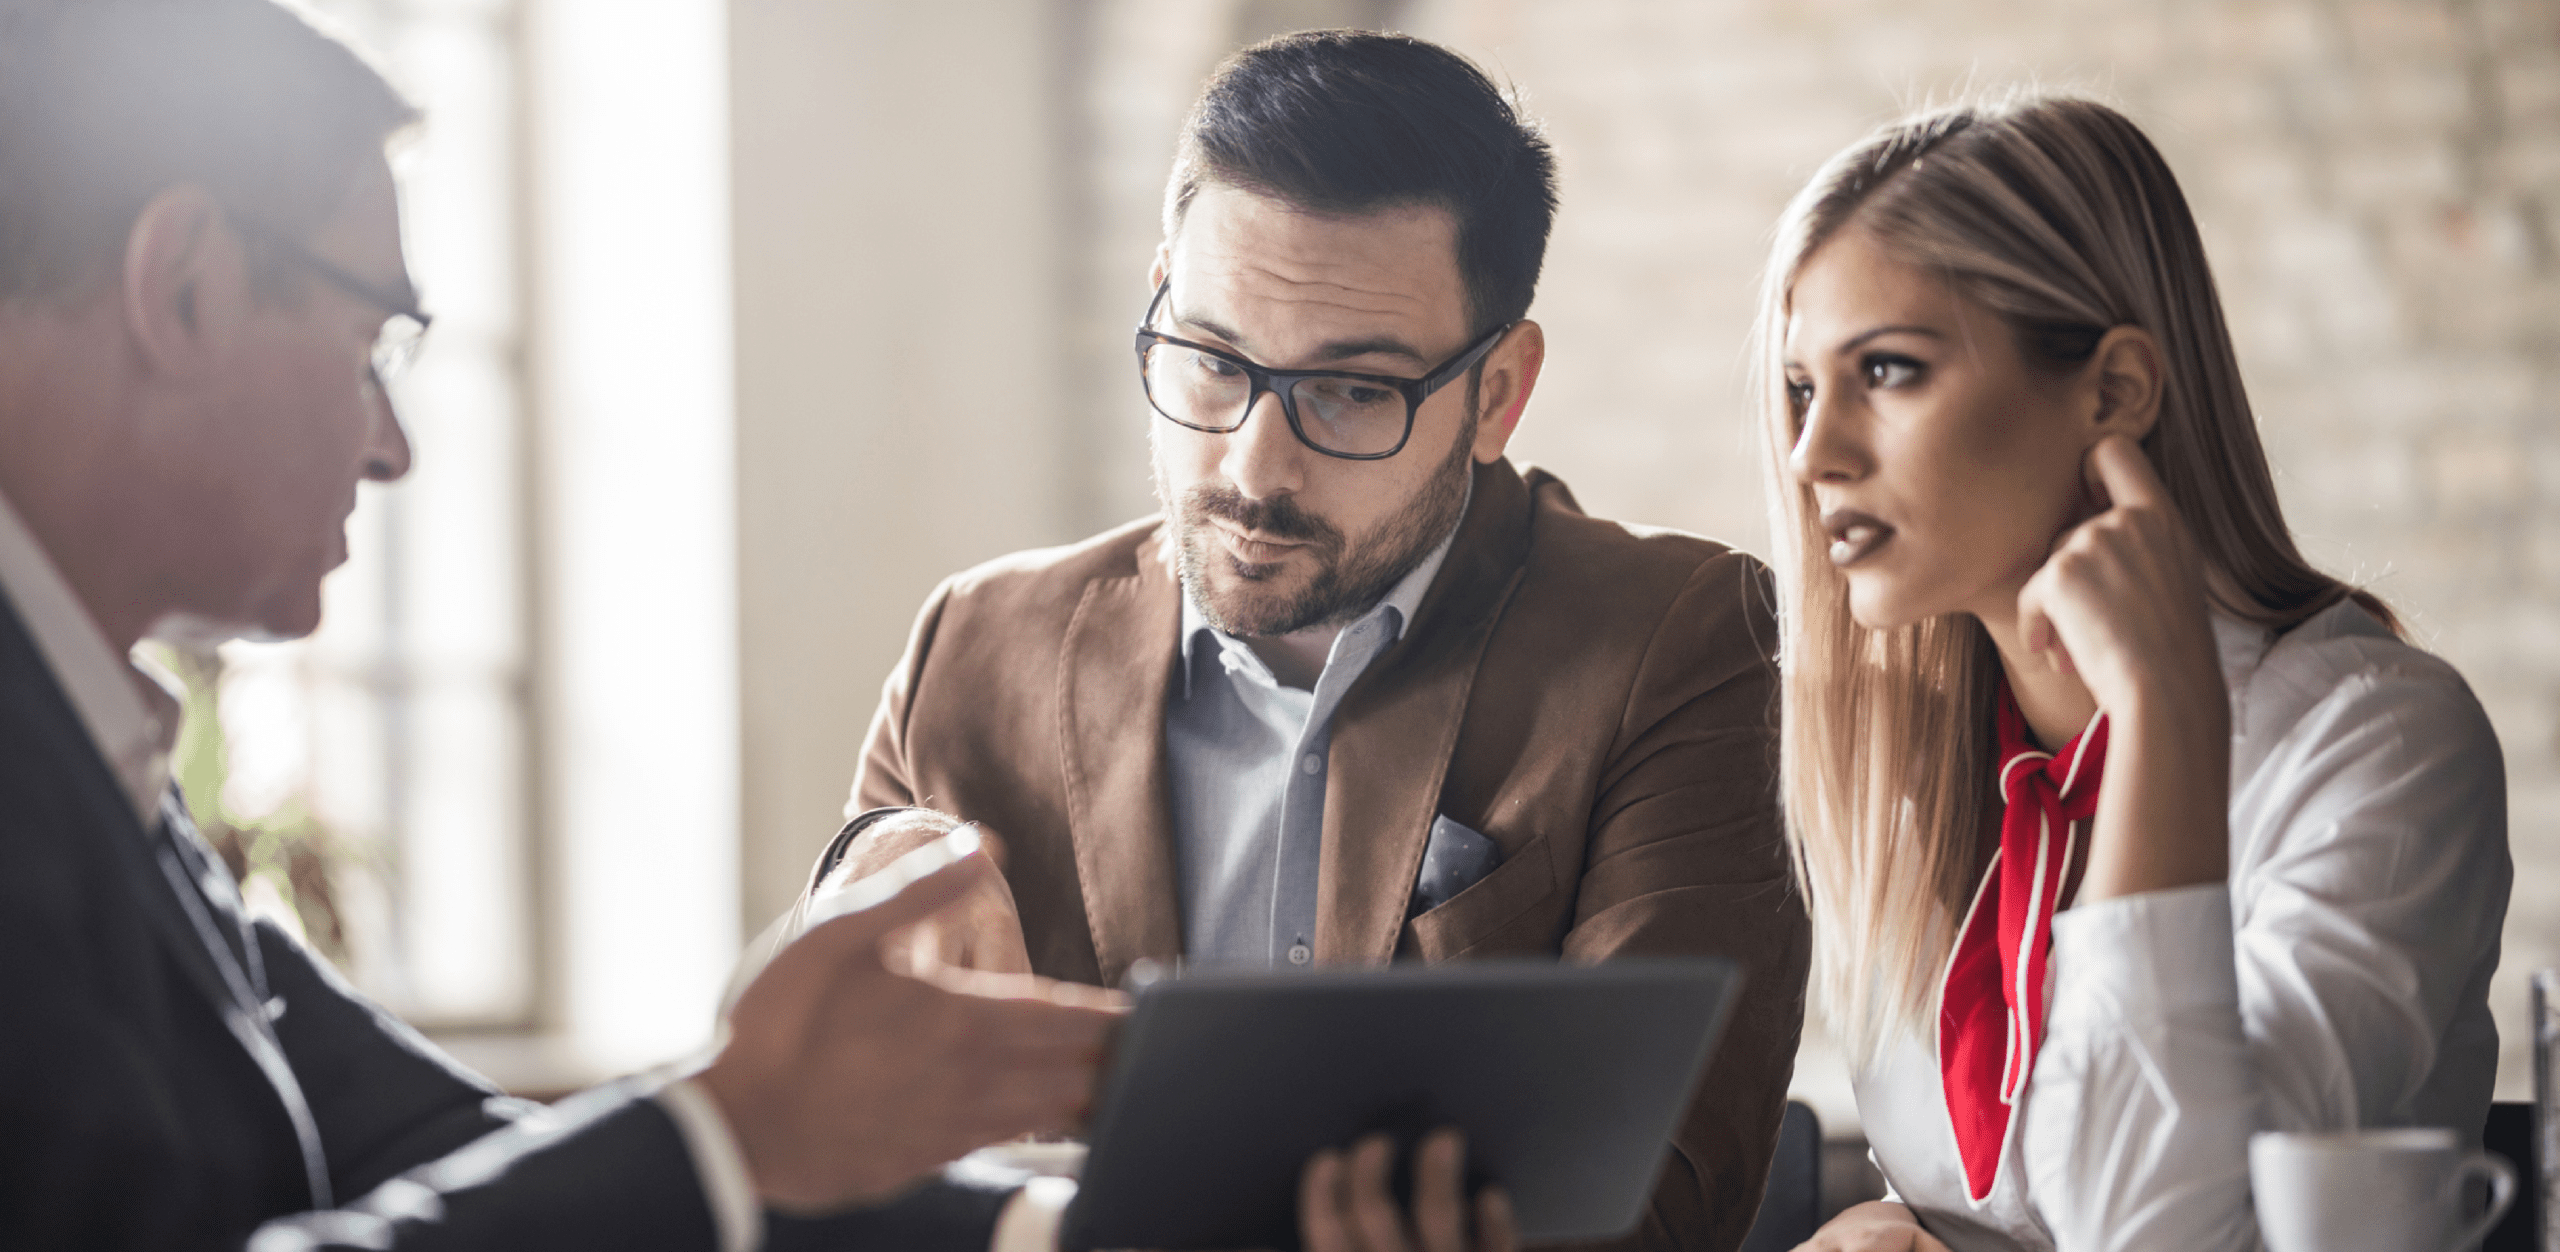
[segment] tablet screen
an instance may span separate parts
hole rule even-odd
[[[1629,959],[1597,965],[1491,962],[1354,971],[1218,973],[1157,982],[1142,991],[1115,1048],[1077,1198],[1062,1229],[1063,1248],[1295,1248],[1297,1177],[1308,1155],[1383,1129],[1408,1146],[1434,1126],[1452,1125],[1466,1132],[1470,1174],[1509,1191],[1525,1242],[1613,1238],[1635,1227],[1740,979],[1732,962],[1720,958]]]

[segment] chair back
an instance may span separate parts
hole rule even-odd
[[[2484,1128],[2483,1146],[2487,1151],[2507,1157],[2519,1175],[2516,1199],[2500,1222],[2482,1240],[2479,1252],[2542,1252],[2542,1188],[2535,1145],[2534,1106],[2529,1102],[2500,1102],[2493,1104]]]
[[[1738,1252],[1785,1252],[1810,1239],[1820,1223],[1821,1191],[1820,1169],[1822,1138],[1818,1119],[1809,1105],[1790,1099],[1785,1110],[1765,1192],[1753,1226]]]

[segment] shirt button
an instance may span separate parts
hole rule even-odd
[[[1323,768],[1323,759],[1320,754],[1308,753],[1302,759],[1301,764],[1302,772],[1311,776],[1320,773]]]
[[[1293,945],[1289,950],[1287,956],[1290,963],[1296,966],[1305,966],[1311,961],[1311,949],[1304,942]]]

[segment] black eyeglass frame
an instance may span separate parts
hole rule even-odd
[[[284,233],[233,212],[228,217],[246,234],[278,251],[339,291],[380,309],[392,316],[409,318],[418,328],[394,361],[383,361],[380,345],[368,356],[368,367],[377,388],[403,368],[433,324],[433,317],[420,306],[414,293],[389,291],[358,277]]]
[[[1324,455],[1348,460],[1382,460],[1395,456],[1409,441],[1418,410],[1431,396],[1479,362],[1517,322],[1510,322],[1494,327],[1469,346],[1417,379],[1335,370],[1278,370],[1266,368],[1237,354],[1149,329],[1170,288],[1169,275],[1159,286],[1134,336],[1143,392],[1158,415],[1190,430],[1222,434],[1240,430],[1265,392],[1277,395],[1292,432],[1303,445]],[[1350,453],[1327,448],[1310,439],[1300,421],[1292,391],[1295,385],[1309,379],[1342,379],[1382,386],[1398,392],[1407,402],[1403,430],[1393,447],[1377,453]],[[1169,345],[1203,353],[1239,367],[1248,376],[1250,389],[1234,423],[1223,426],[1204,425],[1172,416],[1155,399],[1147,379],[1146,354],[1156,345]]]

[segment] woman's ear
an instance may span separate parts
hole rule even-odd
[[[2139,443],[2157,423],[2165,378],[2164,361],[2156,339],[2144,328],[2124,324],[2105,332],[2085,369],[2089,386],[2094,390],[2090,433],[2094,440],[2119,433]]]

